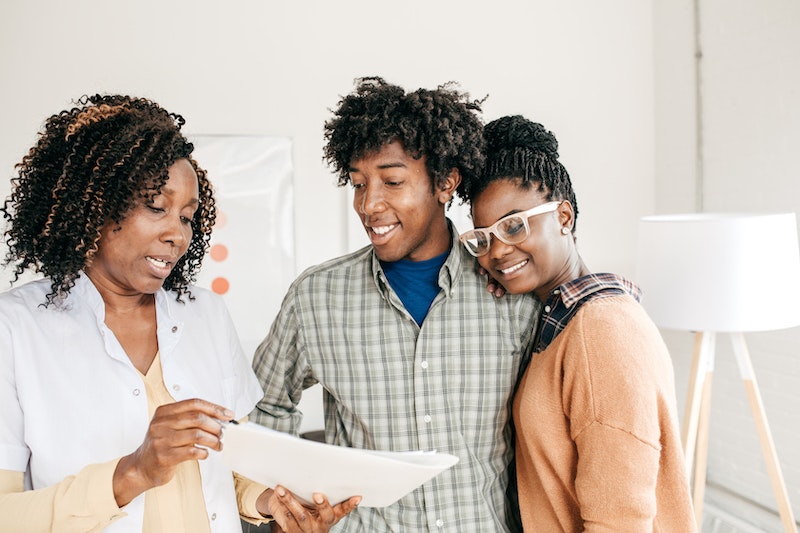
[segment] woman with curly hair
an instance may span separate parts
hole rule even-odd
[[[278,430],[296,432],[303,414],[297,408],[304,388],[318,381],[323,389],[327,443],[385,451],[436,450],[458,456],[459,463],[388,507],[360,508],[343,519],[339,531],[354,532],[484,531],[501,532],[518,530],[516,500],[509,486],[514,443],[510,426],[510,401],[532,339],[536,307],[530,295],[499,300],[490,296],[471,256],[460,246],[455,229],[444,213],[462,179],[478,174],[483,163],[480,106],[450,85],[409,91],[378,78],[365,78],[342,100],[325,127],[325,158],[338,174],[340,185],[353,185],[353,207],[371,243],[363,249],[308,269],[292,284],[269,334],[256,352],[253,364],[266,392],[250,419]]]
[[[219,457],[223,423],[246,416],[261,393],[222,300],[211,292],[192,286],[209,242],[216,213],[211,184],[192,157],[193,146],[180,132],[184,120],[147,99],[100,95],[80,99],[77,106],[48,118],[36,144],[17,166],[11,194],[1,209],[6,222],[7,264],[14,264],[15,282],[28,269],[45,277],[11,289],[0,295],[0,531],[241,531],[240,515],[258,524],[272,511],[290,531],[324,531],[351,507],[323,504],[308,512],[286,491],[273,492],[246,479],[232,476]],[[314,529],[300,529],[288,521],[301,514]]]
[[[558,158],[556,138],[542,126],[518,115],[498,119],[486,125],[487,167],[479,177],[464,181],[463,198],[470,202],[475,229],[460,235],[465,247],[509,294],[533,294],[545,305],[539,324],[534,353],[514,399],[513,417],[517,433],[517,476],[523,525],[526,532],[652,531],[689,532],[696,530],[678,429],[671,359],[657,329],[638,302],[639,289],[619,275],[590,272],[579,255],[574,237],[578,208],[570,177]]]

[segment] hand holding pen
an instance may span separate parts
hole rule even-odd
[[[220,451],[222,447],[221,443],[223,422],[231,420],[235,414],[228,409],[200,399],[191,399],[160,406],[156,409],[144,440],[137,450],[119,461],[113,477],[114,493],[118,506],[124,506],[141,493],[153,487],[162,485],[170,481],[174,475],[177,465],[187,460],[201,460],[208,457],[209,449]]]

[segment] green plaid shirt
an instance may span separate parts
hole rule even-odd
[[[371,246],[307,270],[292,284],[269,333],[256,352],[253,365],[266,394],[250,416],[253,421],[278,430],[297,433],[302,415],[297,408],[303,389],[319,381],[323,386],[326,441],[337,445],[390,451],[435,450],[459,456],[460,462],[395,503],[385,508],[358,508],[339,523],[333,531],[360,532],[415,532],[517,531],[517,501],[508,495],[514,446],[510,410],[512,394],[530,355],[539,306],[531,295],[495,298],[486,292],[486,279],[477,273],[476,264],[457,239],[452,239],[451,252],[439,274],[440,290],[420,328],[389,285]]]

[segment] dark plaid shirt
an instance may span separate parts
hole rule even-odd
[[[535,344],[537,353],[544,351],[555,338],[566,326],[582,305],[594,299],[618,295],[628,294],[639,302],[641,291],[637,286],[623,277],[609,273],[599,273],[586,275],[559,286],[551,292],[542,311],[538,336]]]

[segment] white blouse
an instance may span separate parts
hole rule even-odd
[[[105,306],[93,283],[84,274],[77,281],[63,305],[42,306],[50,289],[50,279],[31,282],[0,294],[0,469],[26,472],[26,488],[38,489],[51,485],[91,464],[106,462],[133,452],[143,442],[149,423],[144,381],[105,322]],[[195,286],[190,290],[195,299],[177,303],[174,292],[159,291],[156,295],[157,336],[165,386],[176,401],[197,397],[232,409],[237,419],[246,416],[263,393],[243,352],[228,311],[219,295]],[[214,451],[200,464],[206,508],[213,532],[241,531],[232,475]],[[110,525],[105,531],[141,531],[144,498],[142,494],[123,508],[128,515]]]

